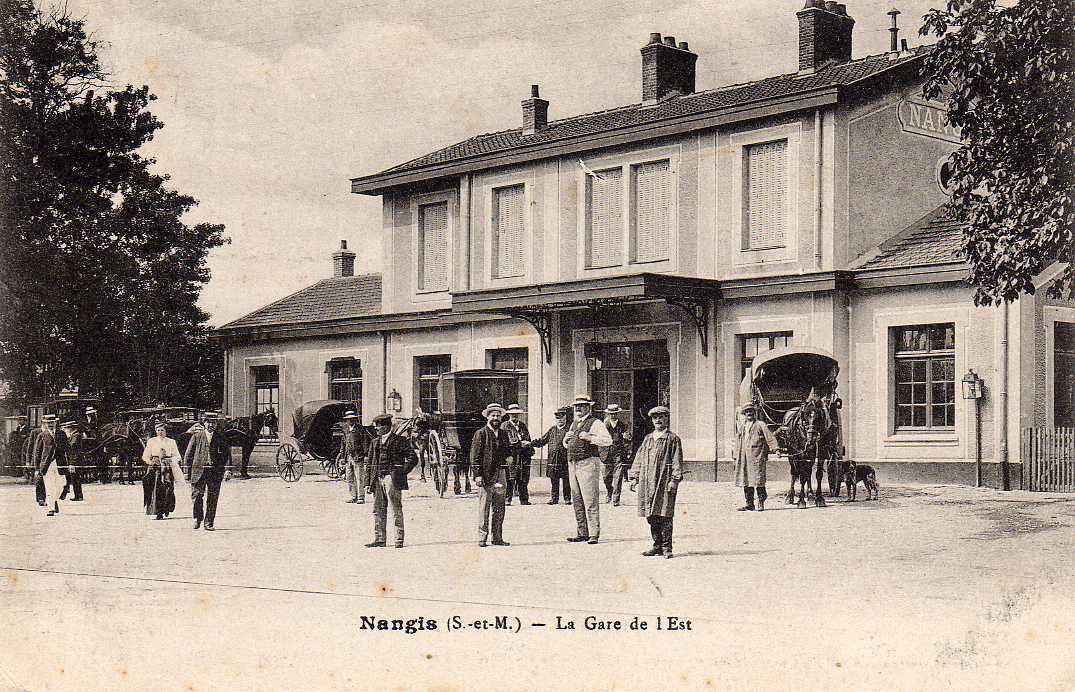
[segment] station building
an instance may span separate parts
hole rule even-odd
[[[975,308],[960,251],[960,227],[944,217],[946,158],[959,144],[959,134],[946,124],[943,106],[923,99],[919,74],[928,46],[852,59],[853,21],[842,4],[811,0],[787,22],[798,34],[798,71],[731,86],[696,90],[696,60],[687,42],[654,33],[642,47],[639,103],[553,121],[536,85],[522,103],[520,127],[477,136],[352,182],[352,192],[383,198],[383,273],[354,276],[354,254],[343,244],[333,256],[333,276],[219,328],[226,350],[226,410],[241,416],[272,406],[281,411],[281,434],[290,434],[289,411],[308,399],[335,398],[359,401],[364,422],[386,409],[406,417],[416,409],[438,410],[436,378],[448,370],[491,367],[516,370],[532,431],[553,424],[553,411],[579,393],[626,408],[640,433],[650,406],[668,404],[694,479],[729,480],[738,386],[756,354],[785,345],[820,347],[837,357],[847,454],[890,480],[973,483],[979,454],[985,485],[1019,487],[1019,430],[1032,426],[1074,426],[1075,303],[1045,299],[1044,290],[1004,307]],[[971,369],[982,380],[982,399],[963,399],[961,382]],[[1060,270],[1055,268],[1037,279],[1043,290]]]

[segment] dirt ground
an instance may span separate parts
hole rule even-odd
[[[407,545],[404,549],[365,549],[372,536],[371,505],[347,505],[345,484],[309,476],[290,486],[274,477],[225,483],[215,532],[192,531],[189,500],[169,520],[157,522],[141,513],[141,486],[86,485],[86,502],[64,504],[59,517],[47,518],[24,484],[0,483],[0,690],[313,690],[346,689],[528,690],[825,689],[1075,689],[1075,496],[941,486],[886,486],[877,502],[835,500],[825,509],[798,510],[771,496],[766,513],[736,512],[742,494],[728,483],[683,483],[675,523],[675,559],[644,558],[649,532],[627,492],[625,506],[601,505],[602,542],[595,546],[564,542],[575,531],[571,507],[547,505],[547,480],[533,479],[532,506],[509,506],[505,526],[508,547],[478,548],[475,496],[439,498],[417,480],[405,497]]]

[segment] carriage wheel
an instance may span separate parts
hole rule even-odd
[[[330,459],[325,462],[324,466],[326,474],[331,480],[339,480],[344,474],[344,470],[341,464],[340,465],[336,459]]]
[[[301,477],[303,473],[303,466],[302,461],[295,463],[284,462],[286,463],[280,467],[279,474],[284,481],[289,483],[298,481]]]
[[[297,480],[301,477],[303,464],[300,451],[297,447],[289,442],[285,442],[279,448],[276,455],[276,463],[279,476],[284,480],[288,482],[293,482]]]
[[[440,437],[435,430],[430,432],[424,453],[434,478],[435,488],[438,492],[439,496],[443,497],[447,481],[446,467]]]

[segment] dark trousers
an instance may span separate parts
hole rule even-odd
[[[67,482],[59,498],[62,500],[66,498],[69,490],[73,492],[73,501],[83,501],[83,494],[81,478],[81,472],[76,469],[69,469],[67,472]]]
[[[454,484],[454,494],[460,494],[461,490],[461,476],[465,483],[465,493],[471,493],[471,485],[469,473],[469,464],[457,464],[453,466]]]
[[[755,487],[745,486],[744,489],[744,494],[746,502],[746,506],[751,507],[755,507]],[[763,502],[767,499],[767,492],[765,486],[757,486],[757,496],[760,501]]]
[[[562,464],[550,468],[548,473],[551,481],[551,502],[555,503],[559,502],[560,488],[562,484],[563,498],[566,504],[571,502],[571,491],[566,466]]]
[[[673,518],[660,516],[650,516],[646,518],[650,527],[652,540],[653,540],[653,549],[671,552],[672,548]]]
[[[606,497],[616,504],[620,501],[623,480],[625,473],[625,469],[623,464],[615,463],[603,464],[603,480],[606,491]]]
[[[35,486],[35,494],[36,500],[39,505],[44,505],[46,501],[46,490],[43,478],[43,476],[37,480]]]
[[[507,482],[505,471],[501,470],[494,479],[485,479],[483,485],[478,489],[479,509],[479,539],[481,543],[487,542],[491,528],[493,542],[499,542],[503,540],[503,524],[505,512],[505,486]],[[490,516],[492,520],[492,525],[490,528]]]
[[[530,477],[530,461],[526,460],[518,465],[515,472],[512,477],[507,480],[506,501],[509,503],[517,492],[520,502],[529,503],[529,496],[528,485]]]
[[[193,506],[193,517],[198,522],[204,521],[206,525],[212,527],[214,523],[221,486],[221,479],[209,479],[204,476],[191,485],[191,494]],[[204,514],[203,511],[203,497],[204,499]]]
[[[102,452],[98,455],[96,465],[98,482],[103,484],[111,482],[111,471],[110,460],[108,456]]]

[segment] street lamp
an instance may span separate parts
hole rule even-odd
[[[402,411],[402,396],[394,387],[387,396],[388,409],[393,412],[398,413]]]
[[[964,400],[973,400],[975,409],[975,471],[976,487],[982,487],[981,429],[980,418],[980,402],[983,391],[983,381],[971,368],[962,379],[962,394]]]

